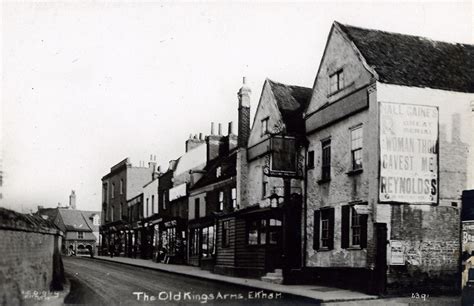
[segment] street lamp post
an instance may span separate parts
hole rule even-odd
[[[291,190],[291,178],[287,178],[283,178],[284,183],[283,198],[283,202],[281,206],[282,216],[282,256],[281,254],[282,263],[283,283],[287,283],[288,281],[290,269],[291,269],[289,259],[290,256],[288,246],[288,234],[291,232],[287,230],[288,220],[288,210],[290,206]],[[272,193],[269,197],[270,201],[270,207],[273,209],[278,208],[279,205],[279,201],[282,197],[277,194],[275,187]]]

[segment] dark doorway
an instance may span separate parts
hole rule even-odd
[[[373,294],[382,294],[386,293],[387,273],[387,225],[384,223],[374,223],[374,234],[376,241],[376,253],[374,275],[371,290]]]

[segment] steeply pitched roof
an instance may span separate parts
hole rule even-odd
[[[49,220],[54,221],[58,213],[58,208],[38,208],[37,216],[38,215],[39,215],[45,219]]]
[[[80,210],[68,209],[59,209],[59,213],[67,230],[74,231],[92,231],[86,219]]]
[[[282,115],[288,133],[304,133],[304,128],[303,111],[305,110],[311,98],[312,90],[313,89],[299,86],[287,85],[267,79],[277,103],[279,109]]]
[[[335,22],[335,25],[340,27],[353,42],[368,64],[377,72],[380,82],[399,85],[418,87],[428,87],[436,89],[474,93],[474,45],[467,44],[440,42],[421,37],[360,28]]]
[[[87,211],[81,210],[81,212],[89,227],[94,231],[98,232],[99,230],[99,225],[94,225],[93,223],[93,219],[94,215],[97,215],[99,219],[100,220],[101,214],[101,212],[99,211]],[[100,222],[99,220],[99,224]]]

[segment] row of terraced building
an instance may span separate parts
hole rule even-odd
[[[211,127],[210,135],[195,135],[186,140],[184,153],[161,172],[152,155],[149,165],[133,166],[128,158],[115,165],[102,179],[103,189],[101,238],[102,254],[142,258],[168,263],[194,265],[217,273],[246,277],[260,277],[266,280],[287,283],[318,283],[356,289],[374,293],[413,291],[455,291],[459,289],[460,257],[460,213],[463,191],[474,188],[473,120],[474,116],[474,46],[436,41],[420,37],[359,28],[334,22],[312,88],[286,85],[267,79],[264,83],[254,118],[250,116],[251,89],[244,82],[238,93],[238,113],[237,132],[231,122],[224,134],[221,125]]]

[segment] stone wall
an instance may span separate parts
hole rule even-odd
[[[0,207],[0,305],[23,305],[25,295],[29,292],[38,291],[39,293],[53,291],[63,290],[62,284],[64,280],[63,268],[60,253],[62,234],[53,223],[36,216],[20,214]]]

